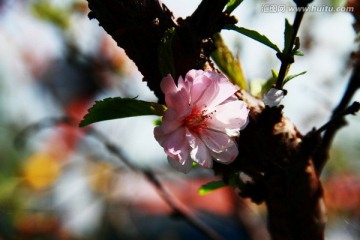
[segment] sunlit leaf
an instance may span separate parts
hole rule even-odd
[[[269,91],[273,86],[275,84],[278,77],[278,72],[274,69],[271,70],[272,76],[273,77],[271,77],[264,83],[262,88],[261,95],[263,95]]]
[[[275,69],[271,69],[272,77],[274,82],[272,83],[275,83],[276,79],[277,81],[278,75],[279,74]]]
[[[211,55],[212,58],[222,72],[229,77],[229,80],[236,85],[243,89],[247,89],[247,85],[246,81],[240,62],[235,58],[234,57],[226,45],[222,38],[220,34],[215,34],[214,36],[214,40],[216,47],[216,49]]]
[[[204,184],[198,191],[199,196],[200,195],[204,195],[209,193],[213,191],[222,187],[223,187],[227,186],[224,181],[220,180],[219,181],[215,181]]]
[[[289,23],[288,19],[285,19],[285,23],[284,40],[284,48],[283,53],[287,53],[288,51],[292,50],[291,41],[294,31],[293,26]]]
[[[254,30],[247,29],[242,27],[240,27],[233,25],[226,25],[224,29],[233,30],[242,34],[259,42],[271,48],[277,52],[281,52],[281,51],[278,46],[271,41],[265,36]]]
[[[304,56],[304,53],[302,51],[298,50],[294,51],[293,55],[300,56]]]
[[[244,1],[242,0],[229,0],[226,7],[225,12],[230,14],[233,11]]]
[[[162,122],[162,120],[163,119],[159,118],[155,120],[154,119],[153,124],[155,126],[160,126]]]
[[[262,91],[264,83],[265,83],[264,80],[260,79],[252,79],[250,83],[250,91],[251,95],[256,96],[254,97],[259,97],[259,99],[262,95]]]
[[[283,53],[287,53],[287,51],[292,51],[292,55],[300,56],[304,56],[304,54],[299,50],[298,50],[300,47],[300,41],[298,37],[295,40],[294,45],[296,46],[290,46],[291,44],[291,39],[293,35],[294,31],[293,27],[286,18],[285,22],[284,41],[284,48]]]
[[[152,102],[148,102],[131,98],[123,98],[118,97],[114,98],[107,98],[100,101],[96,101],[94,105],[90,108],[84,118],[78,126],[83,127],[96,122],[115,119],[130,117],[149,115],[155,115],[162,116],[166,108],[165,106],[157,103]]]
[[[296,74],[287,76],[284,80],[284,84],[283,82],[284,85],[288,82],[296,77],[298,77],[298,76],[306,74],[307,71],[303,71],[303,72]]]
[[[67,28],[68,27],[70,23],[69,18],[70,20],[70,13],[67,9],[61,8],[55,6],[49,2],[44,0],[40,1],[36,1],[32,6],[32,11],[34,15],[43,20],[45,20],[51,22],[57,26],[63,29]]]

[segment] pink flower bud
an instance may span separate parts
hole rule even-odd
[[[264,96],[263,100],[265,104],[271,107],[278,106],[282,100],[285,96],[285,91],[280,89],[272,88],[264,95]]]

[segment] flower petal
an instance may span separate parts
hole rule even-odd
[[[189,107],[190,97],[188,88],[184,87],[184,83],[185,82],[181,81],[181,86],[179,89],[176,85],[174,80],[171,75],[167,75],[167,76],[163,78],[160,84],[160,86],[165,95],[165,101],[168,108],[173,108],[177,111],[180,112],[184,110]]]
[[[180,163],[176,160],[170,157],[167,158],[170,165],[172,167],[175,169],[184,173],[188,173],[192,167],[192,161],[189,157],[188,159],[183,162],[185,163]]]
[[[210,150],[217,153],[222,152],[228,147],[232,140],[231,140],[229,136],[224,133],[216,131],[205,129],[204,128],[201,132],[201,136],[200,137],[201,139]]]
[[[179,114],[179,113],[172,109],[167,109],[164,114],[161,125],[158,127],[162,129],[161,130],[163,134],[168,134],[180,127],[181,127],[182,123],[182,120],[183,116]]]
[[[165,95],[165,101],[168,108],[171,108],[180,113],[188,111],[190,107],[189,105],[190,101],[190,97],[189,94],[185,88],[181,88],[177,93],[173,93]]]
[[[212,81],[212,80],[203,74],[205,72],[201,70],[197,70],[199,71],[190,71],[186,76],[186,80],[190,83],[191,83],[190,93],[191,97],[191,103],[195,104],[210,85],[211,85]]]
[[[227,164],[228,164],[234,161],[236,158],[238,154],[238,148],[236,143],[232,140],[230,145],[224,151],[219,153],[213,152],[211,151],[210,153],[215,160],[222,163]]]
[[[156,126],[158,127],[155,127],[153,132],[154,134],[154,135],[155,138],[162,147],[163,143],[166,139],[166,137],[167,135],[163,133],[162,128],[160,126]]]
[[[213,110],[211,117],[207,119],[206,125],[207,123],[208,128],[226,133],[230,136],[239,136],[239,130],[243,128],[247,124],[248,120],[248,115],[249,109],[248,111],[247,106],[243,101],[235,100],[237,101],[228,102],[224,104],[216,106]]]
[[[204,71],[203,70],[199,70],[193,69],[189,71],[188,71],[185,77],[186,81],[194,83],[192,82],[194,82],[198,80],[197,77],[200,76],[204,75]]]
[[[219,86],[218,85],[215,81],[211,81],[211,82],[208,86],[204,86],[199,84],[199,88],[200,88],[202,92],[200,96],[198,96],[197,100],[191,102],[195,105],[200,109],[205,109],[209,107],[209,105],[212,105],[212,101],[215,99],[218,94],[219,90]]]
[[[178,91],[174,80],[170,74],[169,74],[163,78],[160,84],[161,89],[165,95],[169,94],[170,93],[176,93]]]
[[[185,78],[179,77],[177,84],[170,75],[166,76],[161,83],[161,88],[165,95],[165,101],[168,108],[164,115],[162,124],[154,129],[154,134],[156,139],[164,149],[168,156],[170,165],[182,172],[186,172],[190,170],[192,161],[198,162],[201,166],[209,168],[212,167],[214,157],[218,161],[226,164],[232,162],[236,157],[238,153],[237,143],[235,142],[234,137],[239,135],[240,130],[247,124],[249,111],[245,103],[237,99],[234,94],[239,89],[230,82],[225,75],[213,71],[191,70],[186,74]]]
[[[196,162],[202,166],[206,168],[211,168],[212,166],[212,159],[209,151],[205,144],[203,143],[201,139],[195,136],[194,135],[195,142],[194,140],[194,145],[191,150],[190,153],[191,159]]]
[[[181,76],[178,79],[178,89],[184,89],[189,93],[192,83],[189,82],[184,80]]]
[[[170,157],[178,161],[179,163],[184,164],[184,163],[189,156],[189,151],[190,149],[189,144],[186,138],[186,132],[185,128],[179,128],[169,134],[163,135],[160,128],[155,128],[154,131],[155,138],[164,149],[165,153]]]
[[[220,82],[217,83],[218,89],[216,96],[211,99],[209,99],[208,108],[210,108],[210,109],[222,103],[228,99],[228,98],[232,97],[234,93],[238,91],[238,88],[228,80],[226,78],[222,78]]]

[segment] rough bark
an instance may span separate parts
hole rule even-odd
[[[321,183],[314,167],[313,155],[315,154],[320,143],[320,137],[317,132],[312,132],[305,136],[301,135],[294,126],[282,115],[281,108],[273,108],[265,107],[260,113],[253,115],[250,123],[241,133],[239,140],[239,155],[236,161],[227,166],[217,164],[214,169],[225,177],[233,176],[236,171],[245,172],[253,181],[245,183],[240,194],[242,197],[251,198],[253,202],[258,203],[265,202],[268,212],[268,226],[272,239],[280,240],[291,239],[323,239],[326,219],[326,214]]]
[[[176,28],[176,36],[172,43],[175,72],[176,74],[175,78],[186,73],[190,69],[203,69],[209,62],[209,55],[214,48],[212,40],[214,33],[219,32],[225,24],[236,22],[235,18],[230,17],[222,11],[228,0],[206,0],[202,2],[192,16],[185,19],[181,19],[175,20],[172,14],[166,6],[157,0],[88,0],[90,11],[89,17],[98,19],[99,23],[114,39],[120,47],[124,49],[127,54],[135,63],[142,74],[150,89],[154,91],[160,102],[164,102],[164,97],[160,89],[159,84],[163,77],[159,68],[159,48],[161,39],[163,38],[166,30],[172,27]]]
[[[142,74],[150,89],[152,89],[158,97],[162,99],[162,95],[159,86],[159,82],[162,77],[158,68],[158,46],[162,37],[167,29],[176,25],[171,12],[163,5],[159,1],[153,0],[126,0],[122,1],[110,0],[88,0],[90,11],[89,18],[96,18],[101,26],[106,30],[108,34],[112,36],[119,46],[124,49],[129,58],[133,60]]]

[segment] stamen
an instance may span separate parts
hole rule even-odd
[[[202,128],[206,128],[206,119],[211,118],[211,116],[205,114],[206,112],[206,110],[204,110],[200,111],[194,108],[189,116],[186,117],[183,121],[184,126],[188,128],[191,132],[195,132],[197,133]]]

